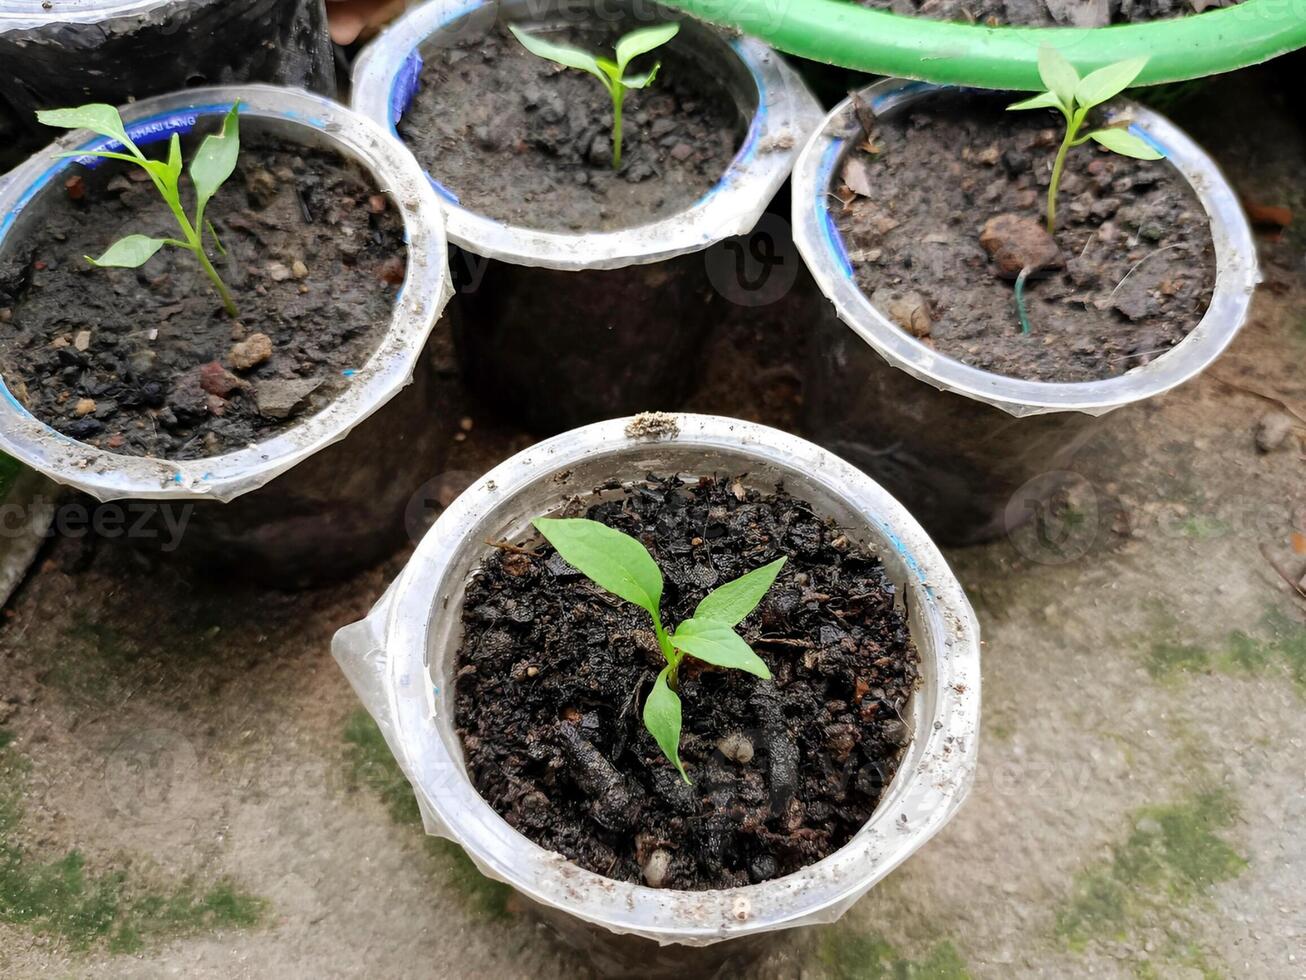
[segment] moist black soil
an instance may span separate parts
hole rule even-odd
[[[210,255],[237,300],[239,321],[228,318],[207,278],[189,253],[165,248],[138,270],[96,269],[85,260],[129,233],[176,238],[176,222],[140,169],[112,162],[80,173],[67,192],[50,197],[40,222],[28,226],[27,237],[0,262],[0,368],[11,391],[35,416],[68,436],[119,453],[181,459],[215,455],[272,435],[323,406],[348,386],[347,371],[362,367],[386,330],[407,259],[401,218],[360,167],[336,154],[257,137],[245,139],[237,170],[210,203],[208,213],[229,256],[224,260],[210,244]]]
[[[721,179],[741,143],[746,126],[729,91],[681,51],[678,39],[635,61],[627,73],[645,71],[661,60],[662,68],[650,88],[628,92],[624,112],[622,165],[618,172],[611,167],[612,103],[600,81],[587,73],[565,68],[530,54],[501,26],[481,38],[426,53],[419,90],[397,128],[423,166],[470,210],[523,227],[591,231],[626,228],[659,220],[698,201]],[[589,25],[545,34],[548,38],[608,57],[622,29]]]
[[[1021,334],[1011,278],[1002,276],[980,243],[981,229],[994,217],[1010,213],[1042,224],[1051,165],[1063,134],[1043,112],[1004,112],[1015,96],[940,95],[925,104],[874,122],[873,153],[862,144],[845,161],[838,201],[832,205],[861,289],[891,318],[946,355],[990,372],[1029,380],[1071,382],[1109,378],[1161,356],[1188,335],[1208,308],[1215,283],[1214,249],[1206,213],[1185,179],[1168,161],[1136,161],[1087,144],[1071,151],[1060,191],[1056,239],[1065,267],[1032,276],[1024,290],[1032,332]]]
[[[661,613],[668,625],[682,622],[710,590],[782,555],[790,557],[778,581],[738,630],[770,667],[773,682],[684,660],[679,688],[684,710],[680,756],[694,785],[685,785],[642,724],[642,704],[663,662],[646,613],[597,588],[544,544],[531,553],[516,549],[492,553],[466,590],[456,693],[456,721],[473,781],[482,795],[511,825],[539,844],[607,877],[683,889],[735,887],[791,873],[837,850],[866,822],[896,770],[910,732],[902,717],[918,679],[919,660],[879,560],[854,545],[840,529],[781,488],[765,496],[733,479],[705,479],[692,485],[652,476],[619,496],[589,507],[585,515],[638,537],[653,553],[667,580]]]
[[[1066,26],[1090,28],[1176,18],[1236,4],[1242,0],[857,0],[862,6],[930,19],[996,25],[1039,27]]]

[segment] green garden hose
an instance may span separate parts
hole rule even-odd
[[[1043,43],[1057,48],[1083,73],[1132,57],[1147,55],[1149,60],[1137,84],[1150,85],[1202,77],[1260,63],[1306,45],[1306,0],[1248,0],[1240,5],[1167,20],[1094,29],[994,27],[928,20],[863,8],[848,0],[661,0],[703,20],[738,29],[792,55],[869,73],[996,89],[1041,90],[1036,61],[1038,49]]]

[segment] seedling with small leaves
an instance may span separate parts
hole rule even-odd
[[[97,260],[87,256],[87,260],[97,267],[138,268],[165,246],[179,248],[192,253],[216,290],[227,313],[234,319],[239,315],[234,299],[206,253],[204,235],[207,230],[219,252],[226,254],[205,213],[209,201],[234,171],[239,153],[238,108],[237,102],[226,115],[220,134],[207,136],[191,161],[189,171],[196,198],[194,218],[187,215],[181,202],[179,182],[183,166],[180,139],[176,133],[172,134],[167,161],[154,160],[145,156],[127,133],[118,110],[106,103],[37,112],[39,121],[48,126],[72,129],[84,128],[117,141],[127,152],[93,150],[65,153],[60,156],[78,158],[91,156],[122,161],[139,166],[145,171],[174,216],[182,233],[182,238],[155,238],[138,234],[129,235],[112,244]]]
[[[612,169],[620,169],[622,154],[623,108],[627,90],[644,88],[652,83],[660,67],[660,61],[645,73],[627,76],[626,69],[633,59],[665,44],[677,35],[680,24],[672,22],[634,30],[620,38],[615,46],[615,61],[604,57],[596,57],[576,48],[552,42],[510,26],[510,30],[526,49],[537,56],[571,68],[589,72],[600,80],[611,97],[613,108],[612,145]]]
[[[533,524],[555,548],[562,558],[602,588],[650,613],[658,643],[666,662],[644,704],[643,723],[686,782],[690,782],[678,754],[682,721],[682,706],[677,690],[679,668],[686,655],[718,667],[741,670],[769,681],[771,671],[734,629],[760,602],[773,583],[787,559],[782,557],[717,588],[699,603],[693,616],[670,631],[663,627],[659,610],[664,581],[655,560],[638,540],[604,524],[586,519],[540,519]]]
[[[1038,62],[1040,75],[1047,88],[1045,92],[1009,106],[1009,110],[1052,108],[1062,113],[1066,123],[1066,131],[1055,160],[1047,197],[1047,231],[1055,232],[1058,193],[1068,153],[1073,148],[1092,140],[1116,153],[1144,160],[1162,159],[1163,155],[1142,139],[1121,128],[1109,127],[1080,134],[1090,111],[1113,98],[1133,83],[1147,63],[1148,57],[1134,58],[1101,68],[1082,78],[1072,64],[1054,48],[1045,45],[1040,48]]]

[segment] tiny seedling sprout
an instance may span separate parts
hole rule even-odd
[[[128,235],[113,244],[96,260],[87,255],[87,260],[97,267],[138,268],[166,245],[191,252],[215,288],[227,313],[234,319],[239,315],[233,298],[205,251],[204,234],[207,229],[221,255],[226,254],[211,224],[205,217],[206,207],[213,196],[234,171],[239,153],[238,111],[236,102],[227,114],[220,133],[206,137],[191,161],[189,171],[195,194],[195,210],[193,219],[187,216],[182,204],[179,181],[183,166],[179,135],[172,134],[167,161],[148,159],[129,136],[117,109],[107,104],[95,104],[38,112],[39,121],[48,126],[72,129],[84,128],[117,141],[126,152],[89,150],[60,154],[65,157],[79,158],[91,156],[122,161],[142,167],[176,219],[183,237],[158,239],[139,234]]]
[[[1145,160],[1163,159],[1163,155],[1142,139],[1121,128],[1109,127],[1080,134],[1090,110],[1113,98],[1134,82],[1148,60],[1145,56],[1124,61],[1101,68],[1082,78],[1072,64],[1054,48],[1045,45],[1040,47],[1038,62],[1040,75],[1047,90],[1031,98],[1008,106],[1009,110],[1050,108],[1058,110],[1064,116],[1067,128],[1055,160],[1048,190],[1046,214],[1048,232],[1053,233],[1056,227],[1057,197],[1069,149],[1092,140],[1119,154]]]
[[[788,559],[781,557],[714,590],[700,601],[693,616],[670,631],[663,627],[659,610],[663,587],[662,573],[644,545],[629,535],[590,519],[540,519],[533,524],[556,549],[562,558],[602,588],[648,612],[666,665],[657,676],[643,707],[644,725],[686,782],[690,782],[678,755],[683,711],[677,690],[679,666],[687,655],[714,666],[741,670],[767,680],[772,678],[768,667],[734,630],[761,601]]]
[[[619,170],[622,157],[623,106],[627,90],[644,88],[652,83],[660,67],[660,61],[645,73],[627,76],[626,69],[633,59],[665,44],[677,35],[680,24],[672,22],[633,30],[618,40],[615,46],[615,61],[604,57],[596,57],[576,48],[552,42],[510,26],[510,30],[526,49],[537,56],[571,68],[589,72],[600,80],[611,97],[613,108],[612,143],[612,167]]]

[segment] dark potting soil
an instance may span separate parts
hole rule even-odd
[[[345,371],[362,367],[383,336],[407,262],[402,219],[361,168],[336,154],[259,137],[245,138],[237,170],[209,205],[208,214],[230,256],[222,259],[210,242],[210,256],[237,300],[239,322],[227,317],[213,288],[190,253],[165,248],[138,270],[93,268],[86,260],[128,233],[175,238],[176,222],[140,169],[111,161],[83,173],[45,210],[18,249],[9,249],[0,264],[0,365],[7,386],[35,416],[68,436],[117,453],[184,460],[218,454],[269,436],[327,404],[349,384]]]
[[[1026,380],[1076,382],[1118,376],[1167,352],[1197,325],[1210,303],[1215,281],[1215,256],[1207,216],[1185,178],[1166,161],[1139,161],[1085,145],[1071,150],[1061,186],[1053,262],[1030,279],[1024,289],[1031,331],[1022,335],[1014,297],[1015,269],[995,250],[993,260],[980,241],[988,222],[1006,214],[1021,219],[1020,228],[985,237],[991,249],[1010,246],[1014,255],[1039,252],[1051,165],[1063,133],[1044,112],[1004,112],[1016,98],[945,94],[875,122],[871,153],[863,143],[845,159],[833,208],[860,287],[884,314],[940,352],[977,368]]]
[[[688,619],[706,592],[784,554],[790,557],[773,588],[738,630],[770,667],[773,682],[684,660],[679,688],[684,713],[680,754],[693,785],[685,785],[642,724],[642,704],[663,661],[647,613],[599,589],[565,563],[550,546],[493,552],[467,587],[456,689],[456,722],[476,789],[510,824],[535,842],[607,877],[680,889],[729,888],[788,874],[835,852],[867,821],[894,773],[910,736],[902,715],[918,680],[919,660],[881,564],[803,502],[778,489],[766,496],[731,479],[706,479],[690,485],[651,476],[619,497],[589,507],[585,515],[638,537],[653,552],[666,580],[661,616],[669,625]]]
[[[930,19],[996,25],[1039,27],[1066,26],[1090,28],[1183,17],[1221,7],[1237,5],[1242,0],[856,0],[863,6],[911,16],[920,16]]]
[[[420,87],[398,128],[419,162],[468,209],[519,226],[552,230],[604,231],[631,227],[662,219],[697,201],[722,178],[742,140],[746,127],[727,88],[678,49],[678,40],[634,61],[631,72],[647,70],[658,59],[663,67],[650,88],[628,92],[624,110],[622,169],[611,169],[612,103],[596,77],[535,57],[501,26],[482,37],[426,54]],[[608,56],[622,29],[587,25],[547,34],[552,39]]]

